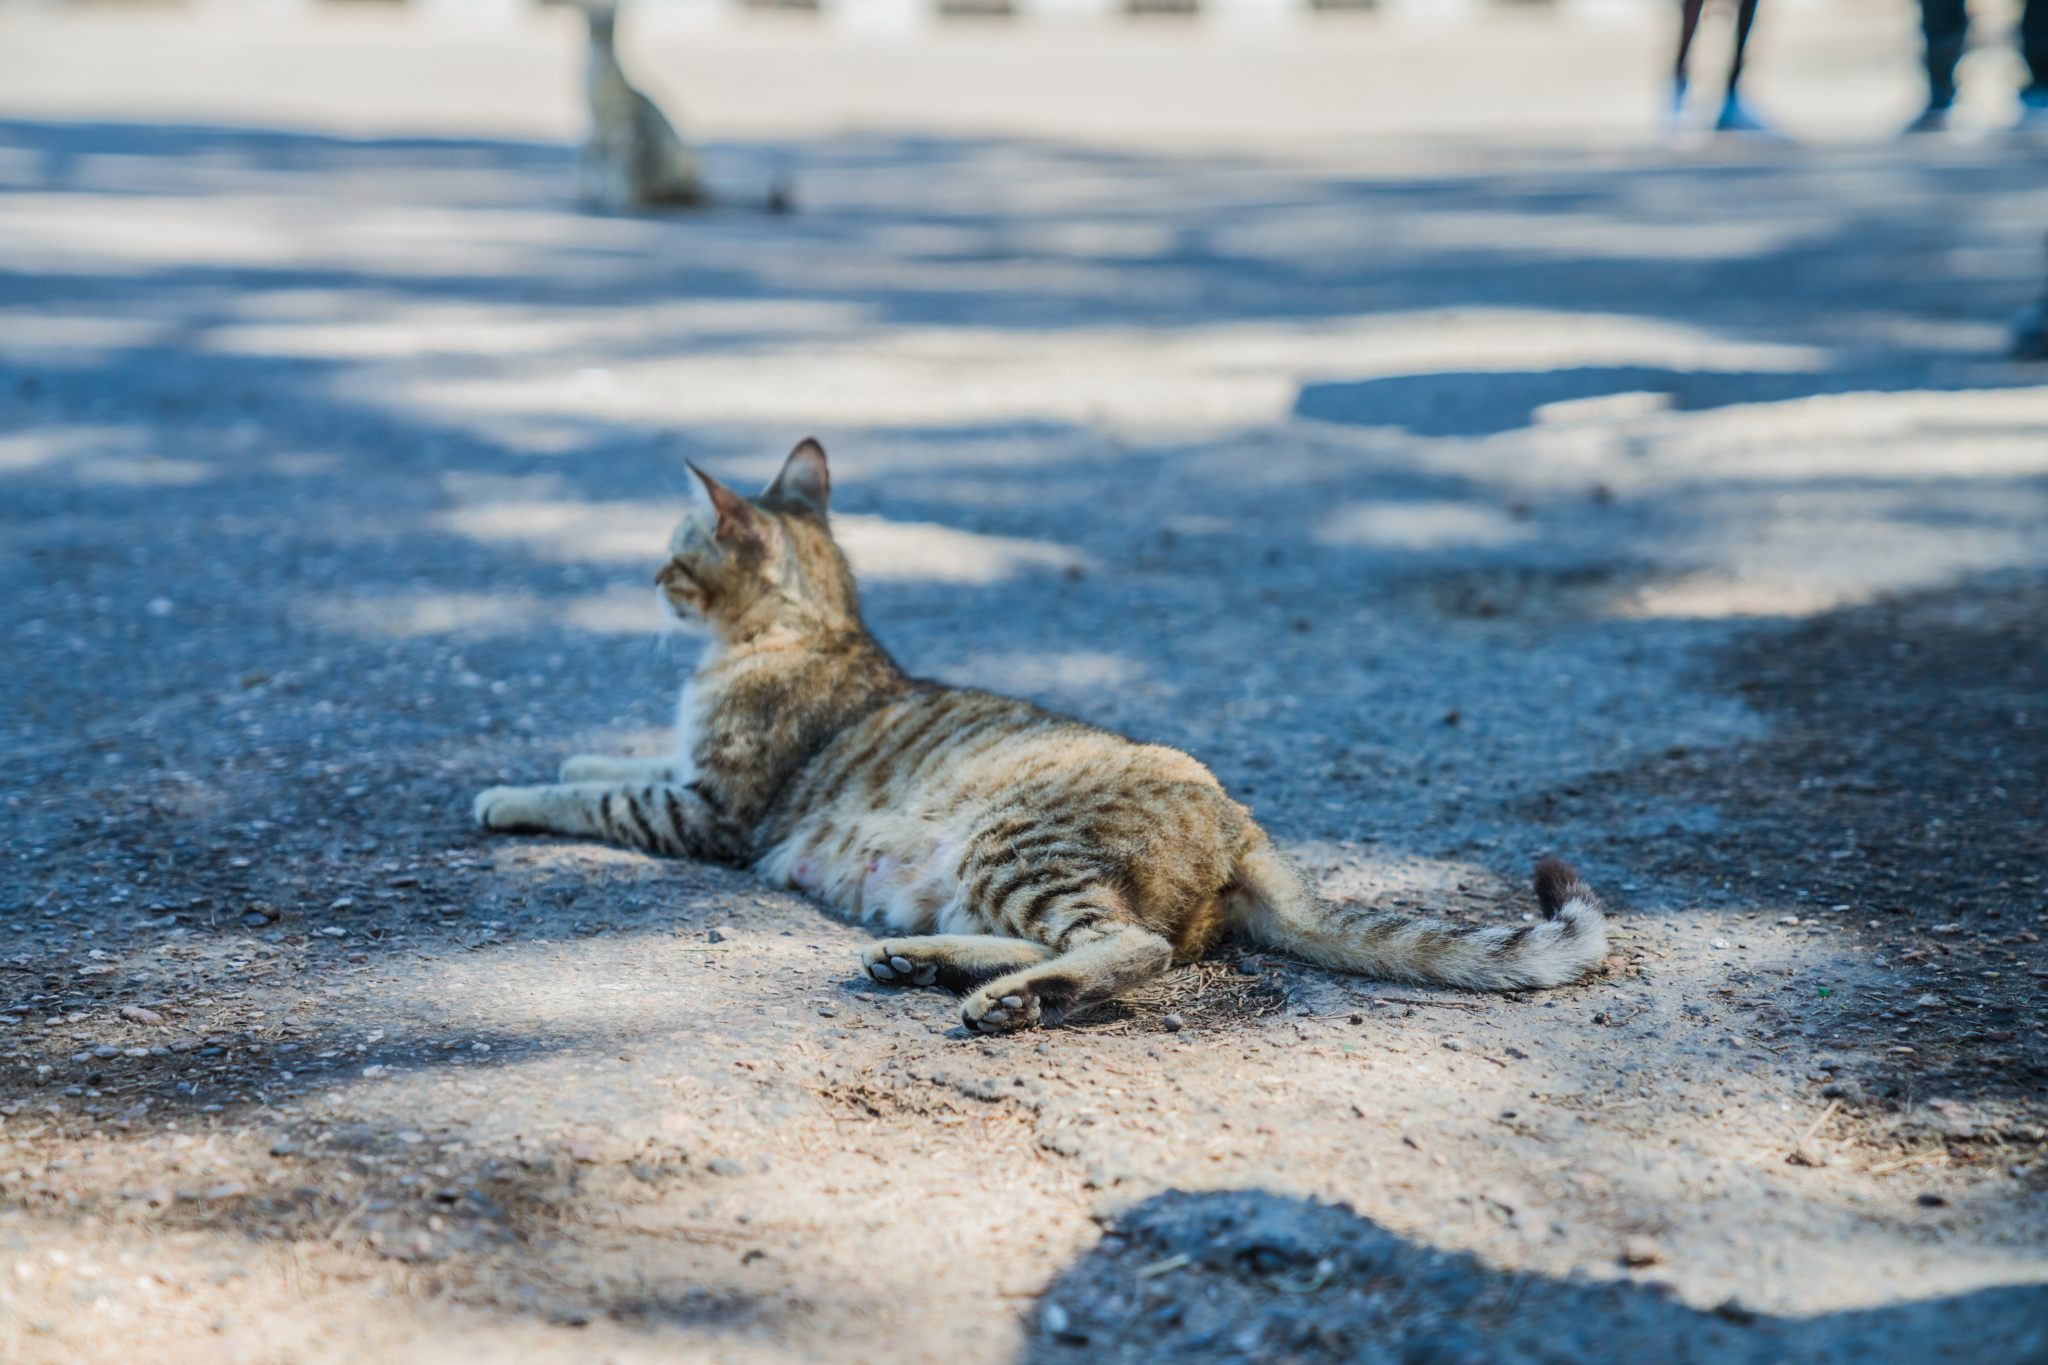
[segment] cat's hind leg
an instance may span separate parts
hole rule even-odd
[[[1138,925],[1112,921],[1072,937],[1068,951],[977,987],[962,1003],[961,1018],[968,1030],[986,1033],[1004,1032],[1054,1023],[1071,1014],[1110,999],[1164,972],[1172,963],[1173,949],[1166,939]]]
[[[1054,958],[1053,950],[1033,941],[993,935],[933,935],[882,940],[863,952],[863,968],[878,983],[894,986],[938,986],[961,995],[983,984]]]

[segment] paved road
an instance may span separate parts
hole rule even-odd
[[[567,212],[568,154],[481,76],[460,137],[336,136],[378,105],[359,80],[253,128],[254,106],[192,80],[256,41],[166,21],[158,86],[22,85],[0,134],[0,453],[6,765],[4,1179],[8,1349],[26,1359],[580,1359],[1548,1358],[1819,1359],[2041,1358],[2043,1240],[2039,673],[2048,385],[2000,357],[2003,314],[2035,288],[2048,192],[2035,150],[1994,142],[1676,151],[1494,139],[1165,146],[1085,104],[1062,130],[849,129],[829,98],[712,151],[732,184],[798,176],[802,215],[596,221]],[[1581,988],[1504,1001],[1380,987],[1230,950],[1074,1030],[996,1042],[960,1036],[945,996],[879,993],[853,971],[863,935],[735,873],[469,829],[468,794],[588,749],[654,749],[693,642],[661,633],[647,585],[691,461],[761,480],[804,432],[823,436],[874,628],[916,670],[1019,692],[1199,754],[1336,892],[1480,922],[1524,914],[1529,861],[1550,850],[1579,859],[1619,912],[1610,974]],[[373,73],[403,35],[343,56],[261,27],[288,69]],[[19,31],[117,55],[136,29],[10,16]],[[1839,78],[1878,91],[1897,71],[1873,61]]]

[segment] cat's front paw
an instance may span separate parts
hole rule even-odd
[[[504,832],[526,831],[544,829],[542,798],[548,789],[543,787],[496,786],[481,791],[473,801],[473,815],[478,825],[486,829]]]
[[[995,983],[973,993],[963,1001],[961,1012],[962,1024],[973,1033],[1001,1033],[1036,1027],[1041,1023],[1044,1011],[1038,993],[1029,987],[1016,984]]]
[[[881,984],[896,986],[931,986],[937,981],[938,965],[904,956],[902,950],[885,941],[870,946],[863,952],[863,965],[870,977]]]

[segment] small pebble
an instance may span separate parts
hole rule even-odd
[[[717,943],[728,941],[729,935],[721,929],[713,928],[707,931],[708,942]]]
[[[161,1014],[141,1006],[130,1005],[122,1008],[120,1012],[123,1018],[136,1022],[151,1025],[162,1025],[165,1019]]]
[[[1935,1208],[1947,1206],[1948,1202],[1944,1196],[1933,1192],[1924,1192],[1917,1196],[1917,1204],[1922,1207]]]
[[[1185,1022],[1181,1015],[1175,1014],[1168,1014],[1162,1021],[1164,1028],[1169,1032],[1179,1032],[1184,1026]]]
[[[1729,946],[1728,941],[1717,938],[1710,940],[1709,947],[1718,950],[1726,950]]]
[[[1632,1267],[1639,1267],[1657,1264],[1663,1260],[1662,1250],[1653,1239],[1641,1236],[1627,1238],[1622,1244],[1620,1258],[1623,1264]]]

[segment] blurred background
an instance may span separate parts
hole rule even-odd
[[[1321,144],[1392,135],[1630,144],[1661,132],[1679,7],[1663,0],[649,0],[626,7],[621,48],[638,79],[706,138],[787,137],[853,128],[1037,135],[1121,143],[1224,145]],[[94,0],[0,5],[0,110],[23,116],[76,115],[279,122],[357,132],[501,133],[566,139],[579,131],[579,15],[518,0]],[[1828,141],[1882,138],[1898,131],[1922,106],[1917,9],[1909,0],[1767,0],[1760,12],[1747,76],[1754,102],[1797,138]],[[2009,37],[2018,5],[1990,0],[1976,6],[1958,126],[1989,129],[2009,124],[2024,73]],[[1729,40],[1726,14],[1710,10],[1693,62],[1698,97],[1715,98]]]

